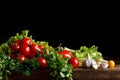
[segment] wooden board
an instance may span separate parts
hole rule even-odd
[[[109,68],[105,69],[99,68],[97,70],[91,69],[84,69],[82,68],[78,69],[74,69],[73,74],[73,76],[74,80],[120,80],[120,65],[116,65],[116,67],[111,69]]]
[[[91,69],[85,69],[81,68],[75,69],[73,71],[73,80],[120,80],[120,65],[116,65],[116,67],[112,69],[109,68],[107,69],[98,68],[97,70]],[[9,80],[51,80],[51,77],[52,79],[53,80],[54,80],[51,76],[49,76],[50,71],[48,70],[37,70],[33,72],[30,74],[32,75],[27,77],[22,75],[15,72],[12,73],[14,74],[10,76]]]

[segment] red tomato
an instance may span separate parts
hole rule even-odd
[[[67,62],[72,65],[74,69],[77,68],[78,68],[79,64],[79,60],[76,58],[73,57]]]
[[[41,51],[44,47],[43,46],[39,44],[38,46]]]
[[[32,53],[36,53],[40,50],[37,44],[32,44],[30,47],[30,49]]]
[[[39,44],[38,46],[39,50],[38,52],[41,54],[44,54],[44,52],[42,51],[44,47],[45,46],[43,46]]]
[[[21,55],[18,56],[18,60],[19,58],[21,62],[24,62],[26,58],[25,56],[21,54]]]
[[[73,56],[72,52],[68,50],[62,50],[64,51],[59,51],[56,53],[61,54],[62,54],[62,57],[63,59],[67,57],[72,58]]]
[[[20,51],[20,54],[22,54],[26,56],[28,56],[30,53],[30,47],[27,45],[22,45],[19,51]]]
[[[21,41],[21,44],[24,45],[31,45],[32,43],[31,39],[29,37],[25,37],[27,38],[23,38]]]
[[[10,49],[14,51],[15,51],[19,50],[20,46],[20,40],[17,40],[15,41],[10,44],[9,45]]]
[[[48,64],[47,63],[46,59],[41,57],[37,59],[39,60],[38,61],[40,65],[40,68],[46,68]]]
[[[31,53],[28,55],[29,59],[33,59],[34,58],[36,54],[35,53]]]

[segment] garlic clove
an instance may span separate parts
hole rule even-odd
[[[98,69],[98,65],[94,59],[90,60],[92,61],[91,65],[92,63],[92,68],[94,69]]]
[[[108,68],[109,64],[108,66],[108,63],[102,63],[100,64],[101,68],[105,69]]]
[[[91,59],[91,63],[92,65],[97,64],[95,60],[93,59]]]
[[[92,64],[92,68],[94,69],[98,69],[98,65],[96,64]]]

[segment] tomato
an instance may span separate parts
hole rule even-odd
[[[40,65],[40,68],[46,68],[48,64],[47,65],[47,60],[44,58],[40,57],[39,56],[38,61]]]
[[[31,45],[32,43],[31,39],[29,37],[25,37],[27,38],[23,38],[21,41],[21,44],[24,45]]]
[[[30,47],[27,45],[22,45],[19,51],[20,51],[20,54],[22,54],[26,56],[28,56],[30,53]]]
[[[72,65],[74,69],[77,68],[78,68],[79,64],[79,60],[76,58],[73,57],[67,62]]]
[[[18,56],[18,59],[21,61],[19,62],[24,62],[26,58],[25,56],[21,54],[21,55]]]
[[[15,51],[19,50],[20,46],[20,40],[17,40],[9,44],[10,49],[14,51]]]
[[[39,50],[39,48],[37,44],[32,44],[30,47],[31,52],[33,53],[37,53]]]
[[[38,46],[41,51],[44,47],[43,46],[39,44]]]
[[[67,50],[62,50],[64,51],[58,51],[57,53],[62,55],[62,57],[63,59],[67,57],[69,57],[69,59],[73,57],[73,55],[71,51]]]
[[[43,53],[44,46],[43,46],[39,44],[38,45],[39,51],[37,51],[41,54],[44,54],[44,51]]]
[[[33,59],[34,58],[36,54],[34,53],[30,53],[28,56],[29,59]]]

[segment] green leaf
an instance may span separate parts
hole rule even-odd
[[[12,36],[4,43],[0,45],[0,79],[5,78],[7,80],[9,75],[10,75],[10,71],[12,71],[13,70],[18,72],[27,76],[30,76],[32,71],[36,70],[34,69],[39,69],[39,65],[37,61],[38,57],[42,57],[46,58],[47,62],[48,62],[48,66],[47,69],[49,69],[53,72],[49,73],[54,77],[56,77],[56,80],[71,80],[72,78],[72,67],[69,63],[68,65],[68,58],[64,59],[63,60],[62,55],[58,54],[57,55],[57,50],[53,48],[53,47],[48,44],[48,42],[44,41],[35,41],[35,39],[32,39],[32,35],[30,36],[28,34],[29,30],[23,30],[22,33],[16,33],[16,35]],[[32,43],[41,44],[45,47],[44,48],[42,51],[45,53],[43,55],[38,53],[37,52],[35,58],[31,59],[30,60],[27,56],[25,62],[23,62],[23,63],[18,60],[20,59],[13,59],[9,57],[11,56],[9,56],[13,51],[9,48],[9,44],[14,41],[16,40],[20,40],[24,38],[25,37],[31,37],[29,38],[34,42]]]

